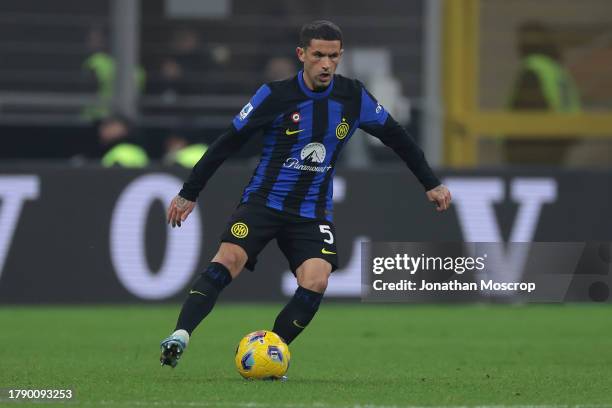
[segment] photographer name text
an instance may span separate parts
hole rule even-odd
[[[492,280],[481,280],[478,282],[462,282],[455,280],[444,282],[428,282],[424,280],[416,281],[403,279],[396,282],[387,282],[379,279],[372,282],[372,288],[376,291],[524,291],[530,293],[536,290],[536,284],[532,282],[496,282]]]

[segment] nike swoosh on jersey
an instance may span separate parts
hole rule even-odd
[[[298,320],[293,320],[293,324],[297,327],[303,329],[305,328],[305,326],[301,326],[297,321]]]
[[[193,290],[190,290],[189,294],[198,294],[203,296],[207,296],[207,295],[201,292]]]
[[[302,132],[302,131],[306,129],[301,129],[293,131],[289,129],[286,129],[285,134],[289,136],[292,135]]]
[[[329,251],[324,248],[321,251],[322,254],[336,254],[336,252]]]

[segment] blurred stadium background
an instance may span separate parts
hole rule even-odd
[[[605,0],[389,0],[367,1],[235,0],[24,0],[0,2],[0,338],[5,345],[21,337],[26,365],[5,347],[0,352],[0,387],[74,387],[82,402],[92,406],[310,406],[312,400],[320,406],[503,405],[610,405],[609,307],[586,305],[515,309],[497,306],[380,306],[359,304],[361,241],[519,241],[606,242],[612,239],[611,195],[612,175],[612,2]],[[209,330],[224,333],[194,348],[181,374],[146,371],[156,361],[157,343],[172,327],[179,304],[193,276],[209,262],[221,232],[255,164],[259,147],[257,137],[224,165],[201,196],[199,207],[180,231],[169,230],[164,222],[164,210],[195,162],[263,82],[292,76],[299,67],[294,55],[301,24],[322,17],[336,22],[344,32],[346,50],[339,73],[361,79],[378,99],[411,132],[453,193],[454,206],[447,214],[437,215],[404,165],[388,149],[361,131],[347,147],[334,180],[340,266],[328,289],[329,310],[295,345],[294,384],[276,401],[274,389],[260,384],[246,397],[231,370],[232,339],[272,322],[274,312],[296,287],[283,257],[273,244],[264,251],[256,273],[245,273],[227,291]],[[603,256],[604,265],[580,283],[567,300],[609,301],[609,257]],[[377,343],[358,370],[349,366],[328,333],[343,341],[347,352],[358,354],[371,342]],[[64,346],[75,350],[77,363],[55,351]],[[418,349],[406,352],[404,341],[416,336]],[[161,388],[169,384],[181,392],[168,398]],[[468,354],[450,352],[459,344]],[[211,347],[214,357],[206,362],[206,352]],[[479,302],[493,300],[484,296],[472,299]],[[48,340],[41,342],[39,326]]]

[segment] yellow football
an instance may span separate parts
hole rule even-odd
[[[287,344],[275,333],[271,331],[259,330],[248,334],[241,340],[236,349],[235,362],[236,367],[240,375],[247,379],[282,379],[288,369],[290,360],[290,353]]]

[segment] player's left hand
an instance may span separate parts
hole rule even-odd
[[[188,200],[178,195],[172,199],[167,212],[167,220],[168,224],[171,224],[173,228],[176,226],[180,227],[181,223],[185,221],[194,208],[196,203]]]
[[[427,197],[429,201],[434,202],[437,204],[436,210],[440,212],[446,210],[450,207],[451,199],[451,193],[445,185],[442,184],[426,192]]]

